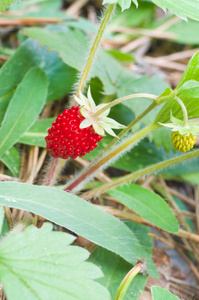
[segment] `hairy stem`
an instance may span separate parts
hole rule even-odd
[[[71,191],[77,187],[78,185],[83,183],[88,177],[92,177],[97,170],[97,169],[101,167],[100,163],[103,157],[105,158],[108,154],[109,150],[118,142],[118,138],[114,138],[111,142],[99,155],[94,161],[90,163],[88,167],[86,168],[75,177],[73,181],[66,185],[66,190]],[[120,132],[118,136],[120,138],[124,137],[129,130],[136,124],[146,115],[159,104],[155,103],[157,102],[154,102],[143,112],[125,128]],[[97,168],[96,166],[97,164]]]
[[[79,95],[79,91],[81,91],[82,92],[86,83],[89,72],[93,62],[95,56],[99,46],[101,40],[106,27],[111,17],[111,16],[115,9],[116,5],[114,4],[113,4],[108,5],[108,6],[101,24],[96,37],[93,44],[87,61],[84,69],[80,80],[78,86],[76,94],[77,98]]]
[[[173,165],[191,158],[193,158],[199,155],[199,150],[196,150],[183,155],[181,155],[178,157],[172,158],[147,167],[141,170],[139,170],[125,176],[121,177],[113,182],[111,183],[105,184],[102,186],[91,191],[85,193],[80,196],[85,199],[89,199],[94,196],[99,195],[106,192],[107,191],[125,183],[130,182],[139,178],[140,177],[164,168]]]
[[[157,128],[157,124],[152,124],[144,128],[123,142],[116,148],[114,149],[109,153],[98,161],[85,172],[83,173],[71,183],[65,187],[65,191],[70,192],[74,190],[78,185],[83,183],[83,181],[95,173],[98,169],[102,167],[108,162],[109,162],[117,156],[129,149],[126,149],[133,146],[135,142],[139,140],[145,136],[150,132],[156,128]]]

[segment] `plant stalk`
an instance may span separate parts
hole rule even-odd
[[[92,175],[100,168],[113,159],[118,155],[119,155],[126,151],[128,147],[132,147],[132,143],[133,144],[138,140],[139,140],[145,136],[150,132],[156,128],[157,128],[157,125],[152,123],[152,124],[144,128],[122,143],[116,148],[114,149],[104,157],[103,157],[98,161],[90,168],[80,176],[74,181],[67,186],[66,186],[64,190],[68,192],[72,191],[87,178]]]
[[[121,177],[113,182],[102,185],[102,186],[87,192],[81,195],[81,198],[88,200],[90,198],[103,193],[118,186],[137,179],[140,177],[164,168],[173,165],[191,158],[193,158],[199,155],[199,150],[195,150],[183,155],[163,161],[145,168],[141,170],[139,170],[125,176]]]
[[[111,16],[115,9],[116,5],[114,4],[110,4],[107,8],[102,21],[96,37],[93,44],[87,61],[79,82],[76,94],[77,98],[79,95],[79,91],[81,91],[82,92],[86,83],[89,72],[93,62],[95,56],[99,46],[101,40],[106,27],[110,20]]]
[[[135,277],[138,273],[144,273],[142,274],[146,275],[146,259],[145,259],[138,261],[138,262],[128,273],[124,278],[121,283],[115,295],[114,300],[122,300],[124,299],[128,289],[131,283]]]
[[[136,98],[149,98],[154,100],[155,103],[158,97],[155,95],[143,93],[138,93],[140,94],[131,94],[127,96],[126,96],[116,99],[108,104],[104,107],[99,110],[94,114],[93,113],[93,118],[96,118],[102,114],[102,113],[116,105],[125,101],[128,100]]]
[[[188,119],[188,115],[187,110],[184,104],[181,99],[176,96],[175,95],[175,100],[179,103],[182,109],[183,113],[183,120],[184,124],[183,125],[184,127],[188,127],[188,121],[189,123]]]

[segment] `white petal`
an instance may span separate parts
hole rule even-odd
[[[88,99],[83,95],[81,91],[79,91],[79,93],[81,100],[83,104],[81,105],[85,106],[89,111],[90,109],[90,104]]]
[[[109,125],[109,127],[117,129],[121,128],[125,128],[127,126],[125,126],[110,118],[106,117],[102,117],[101,119],[100,117],[100,122],[102,121],[104,123],[108,125]]]
[[[90,105],[90,106],[93,110],[96,106],[96,105],[92,97],[90,89],[90,85],[88,89],[87,95]]]
[[[82,115],[83,116],[86,118],[90,118],[90,114],[86,107],[84,106],[83,105],[80,109],[80,112]]]
[[[108,109],[101,114],[100,114],[99,118],[104,117],[106,117],[109,113],[110,112],[110,108]],[[100,109],[105,107],[108,105],[106,104],[102,104],[98,105],[95,109],[95,112],[99,111]]]
[[[94,123],[93,125],[94,131],[98,134],[102,136],[106,135],[105,134],[103,127],[98,124],[99,123]]]
[[[109,126],[105,124],[104,127],[105,131],[108,133],[112,136],[119,138],[113,131],[111,128],[110,126],[109,128]]]
[[[80,129],[86,128],[92,125],[92,119],[84,119],[81,123],[79,127],[80,127]]]
[[[81,106],[85,105],[84,104],[82,100],[75,95],[74,94],[74,98],[77,103]]]

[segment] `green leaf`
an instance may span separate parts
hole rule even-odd
[[[0,236],[2,233],[3,226],[5,214],[4,213],[4,207],[1,206],[0,209]]]
[[[149,253],[145,250],[131,230],[123,223],[118,219],[108,214],[91,204],[76,196],[53,188],[42,186],[36,186],[27,184],[12,182],[0,182],[0,204],[3,205],[29,211],[39,215],[55,223],[65,227],[79,235],[84,237],[93,242],[119,255],[129,262],[135,264],[138,258],[147,258],[148,273],[153,276],[157,276],[157,272],[152,261]]]
[[[188,17],[192,19],[199,20],[199,0],[191,0],[187,1],[181,0],[176,1],[166,0],[152,0],[155,4],[159,6],[165,11],[168,9],[169,10],[179,17],[185,20],[187,20],[187,16]]]
[[[99,266],[103,273],[104,277],[97,280],[98,282],[107,287],[113,299],[120,284],[124,277],[132,267],[130,264],[117,255],[110,252],[105,249],[99,247],[91,254],[90,260]],[[129,221],[125,221],[125,223],[131,230],[135,234],[137,238],[149,254],[152,256],[153,240],[147,235],[151,232],[148,227]],[[147,277],[142,275],[143,274],[138,274],[133,281],[127,292],[126,297],[125,295],[125,300],[138,300],[141,294],[144,289],[146,283]]]
[[[152,192],[138,185],[134,184],[129,184],[131,185],[119,187],[107,192],[111,195],[116,198],[119,202],[123,204],[153,224],[166,231],[176,233],[179,229],[178,223],[171,209],[166,203],[159,195]]]
[[[198,82],[194,80],[189,80],[182,84],[180,88],[176,91],[177,97],[180,94],[193,98],[199,98],[199,82]]]
[[[153,298],[153,300],[179,300],[179,298],[171,293],[169,291],[157,286],[153,286],[151,289],[152,294]]]
[[[196,53],[195,53],[189,62],[184,73],[183,74],[176,88],[177,91],[186,81],[192,80],[199,81],[199,52],[198,52]]]
[[[118,3],[121,7],[122,11],[126,9],[130,8],[132,1],[137,7],[138,5],[138,4],[137,0],[104,0],[103,3],[111,4],[116,3]]]
[[[103,273],[104,277],[97,280],[97,281],[108,289],[113,299],[116,292],[121,282],[125,276],[132,267],[132,265],[127,262],[117,255],[103,248],[98,247],[92,254],[90,261],[94,263],[99,266]],[[147,276],[144,277],[142,274],[138,274],[134,279],[127,292],[125,296],[125,300],[138,300],[145,286],[147,280]]]
[[[16,149],[15,147],[12,147],[3,154],[0,158],[1,161],[5,164],[15,177],[19,177],[20,168],[21,164],[21,159],[19,153]]]
[[[49,82],[49,86],[47,99],[48,103],[50,101],[56,100],[71,92],[74,83],[76,79],[76,70],[64,64],[55,51],[47,52],[45,47],[40,47],[38,42],[30,39],[26,39],[16,51],[12,57],[4,64],[0,71],[0,122],[2,119],[2,114],[4,114],[6,108],[2,110],[1,103],[5,102],[4,106],[9,103],[10,98],[6,100],[7,94],[12,94],[15,89],[22,79],[25,74],[33,67],[37,66],[43,70],[47,77]]]
[[[95,299],[100,300],[109,299],[109,292],[102,286],[93,280],[101,276],[101,271],[94,265],[85,261],[89,255],[88,251],[80,247],[69,245],[75,240],[74,236],[61,232],[52,232],[53,225],[47,223],[40,229],[30,226],[26,228],[25,232],[16,234],[11,232],[0,244],[0,279],[7,297],[11,300],[17,300],[26,299],[30,300],[43,299],[55,300],[54,299],[64,300],[66,299],[71,300],[76,299],[87,300],[91,300]]]
[[[37,28],[31,27],[33,28],[26,28],[22,30],[22,33],[39,41],[41,45],[46,46],[49,50],[53,50],[57,51],[64,62],[71,67],[79,71],[79,72],[83,70],[84,65],[87,58],[88,49],[88,39],[85,34],[78,30],[76,30],[65,32],[54,32],[49,30]],[[101,49],[100,49],[98,53],[97,58],[91,71],[88,79],[95,77],[97,77],[102,81],[104,88],[105,93],[109,95],[111,94],[115,94],[117,89],[117,84],[122,74],[128,73],[132,81],[133,76],[130,72],[120,65],[118,61],[110,55]]]
[[[38,68],[33,68],[26,74],[18,87],[15,92],[13,96],[9,105],[1,127],[0,132],[0,138],[1,142],[0,147],[0,157],[15,144],[20,138],[31,126],[34,123],[42,109],[46,99],[47,91],[47,80],[45,74]]]
[[[1,0],[0,7],[0,14],[2,12],[9,7],[12,3],[16,1],[17,0]]]
[[[199,29],[199,21],[189,20],[189,22],[182,21],[175,24],[168,29],[167,32],[173,33],[175,35],[174,40],[178,43],[195,45],[199,45],[199,37],[198,33]]]
[[[174,91],[183,102],[186,107],[187,111],[189,117],[197,117],[199,114],[199,95],[196,99],[196,95],[193,90],[190,89],[190,94],[188,91],[184,93],[182,86],[185,84],[185,87],[191,83],[193,84],[193,81],[199,81],[199,52],[197,52],[192,58],[189,62],[186,69],[179,82],[179,83]],[[165,104],[159,112],[156,117],[154,121],[155,123],[162,122],[160,123],[165,123],[170,122],[170,112],[172,111],[173,116],[177,118],[182,120],[183,116],[183,113],[181,107],[176,100],[171,98]],[[196,89],[197,87],[197,83],[195,83]],[[194,97],[192,97],[192,96],[194,92]]]
[[[54,118],[49,118],[47,119],[37,120],[33,126],[26,132],[24,134],[20,139],[19,142],[24,144],[33,145],[45,148],[46,146],[45,138],[47,135],[47,129],[51,127],[52,126],[52,122],[56,119]]]

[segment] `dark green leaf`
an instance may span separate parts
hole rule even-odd
[[[16,149],[17,148],[12,147],[3,154],[0,159],[8,168],[11,172],[12,172],[13,176],[18,177],[19,175],[21,163],[21,159],[19,153]]]
[[[129,262],[134,264],[137,260],[137,258],[147,258],[148,272],[153,276],[157,276],[157,272],[152,261],[149,253],[145,251],[145,250],[131,230],[118,219],[104,212],[93,205],[74,195],[53,188],[42,186],[37,186],[13,182],[0,182],[0,204],[3,205],[33,212],[55,223],[65,227],[74,232],[111,251],[119,255]]]
[[[47,119],[37,120],[33,126],[26,132],[24,134],[20,139],[19,142],[22,143],[30,145],[33,145],[45,148],[46,146],[45,138],[47,135],[47,129],[51,127],[52,123],[55,119],[56,118],[51,118]]]
[[[0,147],[0,156],[1,156],[14,145],[29,128],[30,128],[37,118],[42,109],[46,99],[47,93],[47,87],[48,83],[45,74],[38,68],[33,68],[26,74],[18,87],[15,92],[10,102],[0,130],[0,138],[1,142]]]
[[[107,192],[111,195],[116,198],[119,202],[123,204],[153,224],[166,231],[176,233],[179,229],[178,223],[172,211],[163,199],[159,195],[152,192],[138,185],[134,184],[129,184],[131,185],[119,187]]]

